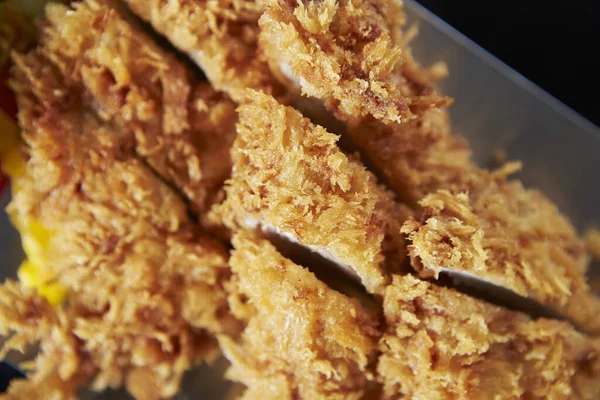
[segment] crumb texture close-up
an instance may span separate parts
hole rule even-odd
[[[600,234],[592,228],[583,236],[547,195],[517,179],[523,163],[502,158],[494,170],[477,165],[471,146],[452,123],[450,105],[455,101],[439,90],[439,81],[453,78],[443,59],[433,64],[420,63],[412,47],[419,30],[397,0],[79,0],[48,2],[34,21],[11,5],[0,16],[0,78],[6,70],[7,92],[14,100],[13,113],[0,102],[0,116],[17,114],[0,133],[0,166],[10,180],[10,201],[5,211],[18,232],[25,257],[15,275],[0,285],[1,359],[12,360],[27,376],[12,381],[0,400],[63,400],[96,398],[179,399],[208,396],[203,388],[187,390],[188,371],[210,367],[231,399],[481,400],[488,399],[600,399],[600,301],[588,279],[591,259],[600,253]],[[460,283],[461,276],[484,291],[491,286],[547,311],[541,318],[529,308],[478,294]]]

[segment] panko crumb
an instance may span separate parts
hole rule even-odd
[[[396,250],[404,248],[398,231],[403,222],[389,193],[378,187],[375,177],[358,162],[347,157],[337,146],[337,136],[312,123],[293,108],[280,105],[273,97],[249,90],[246,102],[239,107],[238,135],[232,151],[234,170],[231,180],[227,182],[225,203],[217,209],[217,213],[231,229],[261,225],[332,259],[358,276],[369,291],[380,293],[386,282],[388,273],[384,268],[384,247],[387,235]],[[402,251],[393,260],[398,266],[404,255]]]
[[[323,100],[326,106],[342,120],[355,121],[370,116],[385,123],[408,121],[422,110],[448,104],[448,99],[426,90],[414,79],[415,75],[410,73],[413,68],[410,52],[403,49],[401,45],[407,43],[401,31],[406,19],[401,2],[381,0],[325,0],[320,2],[270,1],[260,20],[260,46],[273,72],[293,90],[299,87],[303,94]],[[432,70],[432,74],[443,73],[438,66]],[[405,62],[409,73],[403,74]]]
[[[112,121],[120,126],[122,132],[128,136],[138,155],[159,175],[184,194],[189,201],[195,213],[202,215],[216,202],[221,200],[220,190],[231,169],[229,151],[235,136],[235,104],[224,95],[215,91],[208,83],[201,81],[181,62],[161,48],[146,34],[127,19],[117,4],[109,0],[87,0],[69,5],[51,3],[47,5],[38,48],[60,72],[69,86],[68,90],[81,90],[81,100],[102,119]]]
[[[233,237],[234,250],[230,262],[233,275],[233,291],[231,297],[244,300],[240,311],[233,305],[232,310],[246,325],[239,339],[221,335],[218,342],[232,365],[225,376],[247,386],[242,399],[360,399],[371,382],[379,335],[377,315],[366,311],[359,302],[330,289],[306,269],[281,256],[269,242],[243,230]]]
[[[533,321],[523,314],[487,304],[451,289],[440,287],[408,275],[404,277],[395,276],[392,285],[387,287],[383,306],[386,323],[386,331],[380,341],[381,354],[378,365],[379,378],[384,387],[384,398],[394,399],[413,398],[438,399],[489,399],[493,398],[538,399],[556,398],[595,399],[600,395],[600,343],[577,332],[568,323],[542,319]]]
[[[241,399],[379,399],[600,398],[600,301],[592,295],[585,278],[589,252],[600,253],[600,233],[588,233],[585,243],[547,197],[506,178],[520,168],[520,163],[506,163],[493,172],[475,166],[468,143],[452,132],[447,108],[451,100],[437,92],[435,83],[449,73],[443,62],[424,68],[413,57],[410,42],[418,30],[407,27],[401,2],[384,0],[259,1],[243,0],[124,0],[131,10],[197,63],[211,82],[205,82],[168,50],[161,48],[114,0],[87,0],[65,4],[49,4],[40,25],[40,40],[35,51],[15,55],[10,84],[17,95],[25,169],[8,210],[15,224],[33,219],[49,232],[45,261],[53,281],[67,292],[67,300],[56,306],[22,284],[9,281],[0,286],[0,334],[6,337],[2,352],[40,347],[35,357],[22,365],[28,378],[13,381],[4,399],[75,399],[83,387],[96,391],[124,387],[137,399],[171,398],[180,390],[183,373],[200,362],[213,360],[222,351],[231,364],[226,377],[237,383]],[[432,281],[442,269],[468,273],[554,308],[591,335],[580,333],[568,322],[540,319],[489,304]],[[371,295],[368,305],[337,291],[311,272],[310,257],[294,263],[279,253],[272,236],[248,228],[258,227],[328,256],[359,276]],[[338,138],[283,104],[302,105],[306,110],[346,132],[362,154],[347,155],[338,148]],[[417,274],[399,275],[407,265],[405,252]],[[233,252],[229,253],[229,228],[233,231]],[[360,161],[361,156],[374,170],[369,172]]]
[[[361,151],[371,161],[378,175],[397,195],[399,200],[417,209],[418,203],[425,195],[441,188],[450,189],[460,189],[464,183],[470,181],[477,168],[472,160],[472,153],[468,144],[463,138],[451,134],[450,119],[446,109],[431,109],[424,112],[415,119],[402,124],[392,124],[386,125],[379,122],[366,120],[354,126],[348,126],[348,132]]]
[[[265,2],[261,0],[228,0],[210,1],[188,0],[147,1],[142,0],[124,0],[133,12],[152,25],[154,29],[169,39],[172,44],[192,59],[204,71],[212,85],[218,90],[226,92],[237,101],[243,94],[243,89],[250,88],[264,91],[283,100],[287,95],[286,89],[277,81],[260,55],[258,47],[258,20],[262,12]]]
[[[54,309],[38,295],[11,283],[1,288],[0,311],[4,332],[15,331],[3,348],[19,350],[39,343],[40,351],[27,378],[10,385],[8,397],[19,399],[48,398],[75,398],[75,392],[86,385],[97,391],[124,386],[137,398],[171,397],[177,393],[184,372],[199,362],[214,357],[217,351],[213,334],[235,334],[241,325],[229,312],[226,291],[230,275],[227,250],[221,243],[207,237],[189,217],[185,201],[142,162],[129,133],[121,124],[102,118],[86,102],[86,92],[72,88],[46,53],[38,49],[26,55],[16,55],[11,83],[16,93],[26,161],[25,176],[18,181],[21,187],[8,209],[14,219],[31,217],[51,231],[46,262],[56,279],[67,291],[67,301]]]
[[[408,248],[415,267],[422,276],[437,276],[443,268],[453,271],[466,272],[514,291],[522,296],[530,297],[570,318],[587,332],[600,333],[600,300],[593,295],[586,281],[585,275],[588,261],[583,241],[577,237],[576,231],[567,219],[559,213],[554,204],[538,191],[525,189],[520,182],[501,179],[482,172],[478,182],[471,186],[468,193],[453,193],[443,190],[428,195],[421,202],[422,210],[420,219],[407,222],[403,228],[411,243]]]

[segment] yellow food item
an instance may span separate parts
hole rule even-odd
[[[59,304],[64,298],[66,291],[58,283],[53,281],[55,277],[45,268],[46,262],[45,255],[51,233],[40,223],[30,218],[25,218],[18,215],[11,215],[12,222],[21,235],[22,243],[27,259],[19,266],[18,277],[26,287],[36,288],[39,294],[43,296],[52,304]],[[3,139],[0,145],[0,157],[3,172],[11,179],[11,187],[13,195],[21,189],[20,178],[24,176],[25,162],[19,153],[18,142],[18,126],[0,110],[0,129],[3,135]]]

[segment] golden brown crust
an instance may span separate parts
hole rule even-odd
[[[476,276],[512,290],[523,296],[529,296],[571,318],[586,330],[595,333],[600,332],[600,302],[591,292],[586,282],[585,274],[588,261],[584,245],[569,222],[546,197],[537,191],[525,189],[520,182],[507,180],[482,173],[478,182],[470,187],[468,195],[464,193],[455,194],[442,190],[427,196],[420,202],[423,208],[421,220],[409,222],[403,228],[412,242],[408,250],[422,276],[437,276],[441,268],[470,273]]]
[[[195,212],[203,215],[218,198],[219,190],[230,172],[229,149],[235,135],[235,108],[232,102],[205,83],[198,80],[188,68],[155,44],[152,40],[124,18],[116,6],[107,0],[91,0],[68,6],[57,4],[47,5],[46,19],[41,32],[39,51],[56,65],[71,89],[81,91],[81,98],[85,105],[96,112],[102,119],[115,121],[135,144],[135,150],[161,177],[171,183],[188,198]]]
[[[249,227],[260,224],[332,258],[358,275],[369,291],[380,292],[385,284],[387,272],[383,268],[384,256],[382,248],[387,233],[398,248],[402,248],[402,240],[396,231],[400,224],[390,195],[378,187],[374,177],[358,162],[350,159],[339,150],[336,144],[338,137],[313,124],[293,108],[280,105],[272,97],[250,90],[245,103],[239,109],[238,135],[232,151],[234,173],[226,188],[226,200],[217,212],[230,228]],[[398,265],[404,254],[400,253],[395,261]]]
[[[40,342],[40,352],[28,379],[14,383],[7,398],[75,398],[77,390],[88,383],[95,390],[123,386],[139,399],[173,396],[177,391],[185,369],[216,354],[215,336],[232,364],[227,377],[245,385],[244,399],[474,398],[561,398],[592,399],[600,397],[600,342],[578,333],[567,323],[532,319],[409,276],[396,276],[405,248],[400,226],[408,215],[354,155],[346,155],[337,147],[337,138],[268,95],[244,88],[260,89],[280,99],[297,93],[297,84],[334,112],[392,190],[412,206],[422,199],[418,215],[404,225],[414,266],[423,277],[435,276],[441,267],[468,272],[555,307],[595,334],[600,332],[600,306],[585,284],[587,256],[573,228],[545,197],[506,179],[514,164],[491,173],[473,165],[467,144],[451,135],[447,112],[437,109],[449,103],[433,89],[435,80],[445,73],[442,67],[422,68],[413,58],[408,43],[414,31],[402,32],[404,16],[399,2],[382,0],[273,1],[261,21],[260,47],[257,38],[262,1],[232,0],[126,0],[130,7],[203,67],[213,84],[241,101],[238,138],[233,149],[234,174],[227,187],[227,200],[213,213],[237,231],[231,261],[223,244],[206,236],[189,216],[183,193],[207,227],[206,211],[221,198],[220,188],[231,170],[230,152],[236,119],[233,103],[206,84],[129,22],[110,0],[86,0],[71,6],[49,5],[38,50],[16,58],[12,84],[18,96],[27,168],[9,212],[16,219],[34,218],[51,231],[47,260],[56,279],[69,290],[68,301],[55,309],[37,294],[10,282],[0,288],[0,334],[15,332],[4,347],[18,349]],[[283,257],[266,239],[243,230],[257,222],[352,267],[369,290],[384,297],[372,310],[328,287],[306,269]]]
[[[245,299],[245,303],[238,309],[232,305],[233,312],[247,324],[238,341],[224,336],[219,337],[221,347],[232,365],[227,374],[228,378],[244,383],[248,388],[242,398],[291,399],[297,398],[316,399],[359,399],[367,386],[370,375],[369,367],[376,354],[376,345],[379,334],[377,327],[377,318],[363,309],[357,300],[352,300],[330,289],[307,270],[282,257],[270,243],[246,232],[240,232],[232,239],[235,249],[229,262],[234,276],[232,297]]]
[[[493,306],[446,288],[438,287],[410,276],[400,277],[396,276],[392,285],[387,288],[383,308],[388,329],[380,341],[381,355],[378,366],[379,377],[384,386],[385,398],[460,399],[520,398],[535,399],[560,398],[593,399],[600,395],[600,383],[597,379],[600,369],[600,343],[592,340],[577,332],[567,323],[540,319],[534,322],[522,314]]]
[[[478,219],[468,232],[454,232],[454,246],[439,241],[444,235],[427,235],[424,227],[420,242],[413,248],[424,248],[419,258],[435,257],[448,268],[471,273],[552,306],[594,332],[600,328],[599,301],[591,295],[584,276],[587,261],[581,243],[569,222],[559,214],[551,203],[537,192],[527,191],[516,183],[498,183],[514,167],[511,163],[496,173],[478,168],[472,161],[469,147],[463,140],[451,134],[447,112],[436,108],[423,109],[411,120],[398,123],[371,112],[365,113],[345,107],[342,102],[353,97],[336,98],[336,90],[343,90],[343,84],[339,83],[334,65],[357,70],[361,61],[366,58],[360,51],[353,50],[358,56],[347,60],[341,56],[342,39],[367,31],[370,21],[379,18],[377,34],[389,39],[386,43],[402,49],[404,61],[383,76],[405,79],[396,86],[395,99],[409,99],[435,95],[435,81],[442,73],[423,68],[415,62],[407,45],[411,33],[401,34],[395,40],[385,31],[387,25],[377,11],[383,9],[377,1],[352,3],[356,10],[344,2],[327,1],[316,3],[299,4],[280,2],[270,4],[261,20],[262,40],[273,69],[282,63],[290,66],[288,79],[297,80],[307,93],[324,101],[326,106],[345,122],[349,134],[389,187],[394,190],[402,201],[414,206],[424,197],[441,189],[452,193],[469,192],[471,199],[479,199],[479,205],[472,211]],[[470,237],[480,230],[478,224],[483,224],[486,233],[479,233],[481,241],[495,241],[492,259],[485,262],[486,246],[474,247]],[[445,260],[444,246],[453,246],[453,259]],[[505,216],[496,216],[495,202],[501,202]],[[519,206],[526,201],[532,202],[532,208],[540,202],[540,210]],[[425,276],[434,267],[426,259]],[[319,70],[319,63],[328,67]],[[407,233],[417,229],[408,227]],[[380,39],[371,38],[371,44]],[[527,240],[523,247],[518,243]],[[347,15],[351,11],[357,15]]]
[[[415,119],[405,123],[385,125],[378,121],[366,120],[347,129],[354,141],[373,164],[378,174],[393,191],[397,193],[400,200],[412,206],[417,206],[418,201],[426,195],[440,188],[460,190],[476,171],[476,167],[471,159],[471,151],[468,145],[462,138],[451,135],[449,117],[446,110],[432,109],[424,112]]]
[[[404,53],[402,47],[405,41],[401,29],[406,22],[401,2],[382,0],[339,1],[335,0],[320,1],[271,1],[260,21],[260,44],[272,70],[284,82],[293,88],[299,86],[305,95],[322,99],[327,107],[339,118],[346,121],[360,121],[369,115],[385,123],[406,121],[414,118],[413,111],[419,114],[421,110],[446,104],[447,100],[433,93],[414,89],[420,86],[412,78],[417,75],[403,72]],[[412,71],[414,62],[409,52],[405,52],[408,62],[406,69]]]
[[[205,236],[188,217],[185,202],[139,160],[129,133],[119,124],[104,120],[87,107],[80,92],[66,85],[61,75],[39,50],[17,58],[12,83],[17,95],[27,163],[19,192],[9,209],[17,219],[33,218],[52,231],[46,263],[56,278],[69,292],[67,302],[55,310],[34,294],[9,286],[1,290],[22,291],[23,301],[5,300],[0,308],[0,318],[14,320],[5,326],[16,331],[18,339],[7,343],[8,348],[40,342],[41,351],[29,379],[10,388],[14,398],[33,398],[53,390],[68,397],[89,380],[93,389],[100,390],[125,385],[132,394],[142,398],[169,397],[177,392],[183,373],[200,360],[211,357],[216,353],[212,333],[235,333],[240,325],[228,311],[225,287],[229,279],[226,250],[223,245]],[[40,329],[31,334],[31,323]]]
[[[258,21],[265,3],[260,0],[220,0],[216,1],[196,0],[170,0],[166,1],[126,0],[131,10],[148,22],[159,32],[168,38],[174,46],[185,53],[201,67],[214,87],[227,93],[236,100],[245,88],[259,89],[278,97],[285,96],[285,90],[277,81],[269,70],[268,65],[259,57],[257,45],[258,35]]]

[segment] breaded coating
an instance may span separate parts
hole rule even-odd
[[[387,287],[383,306],[387,329],[380,341],[381,354],[378,365],[379,377],[384,386],[384,398],[389,399],[574,399],[597,399],[600,394],[600,343],[577,332],[568,323],[542,319],[534,321],[523,314],[493,306],[450,289],[436,286],[408,275],[404,277],[394,276],[393,284]]]
[[[466,246],[462,231],[453,235],[455,243],[446,243],[448,234],[427,235],[425,227],[415,248],[422,248],[423,258],[433,257],[437,263],[426,261],[425,270],[444,268],[472,273],[482,279],[487,279],[525,296],[530,296],[566,315],[590,331],[597,331],[600,327],[600,302],[591,295],[585,280],[587,261],[581,242],[570,223],[558,213],[553,204],[537,192],[527,191],[517,183],[497,183],[505,180],[504,176],[517,167],[511,163],[493,173],[475,166],[468,144],[451,132],[447,111],[435,107],[421,110],[409,121],[388,121],[372,113],[366,115],[343,106],[343,99],[337,99],[333,88],[317,90],[335,68],[320,70],[306,53],[319,55],[318,60],[331,60],[320,54],[330,52],[338,54],[330,33],[356,26],[367,26],[370,20],[361,8],[374,7],[377,2],[351,3],[325,1],[297,5],[281,2],[269,6],[261,20],[262,36],[277,45],[266,49],[272,65],[282,60],[293,67],[287,71],[290,79],[298,81],[308,95],[318,98],[345,123],[347,132],[385,184],[397,194],[400,200],[418,209],[420,199],[441,189],[456,194],[466,192],[482,204],[472,211],[477,217],[475,230],[481,222],[488,231],[489,241],[495,241],[494,260],[470,260],[478,254],[445,260],[447,253],[440,249]],[[412,57],[408,43],[412,34],[409,30],[397,39],[398,46],[403,50],[404,63],[399,63],[396,76],[406,77],[405,83],[396,86],[404,98],[418,98],[422,96],[435,96],[435,81],[443,75],[440,70],[421,67]],[[361,60],[361,53],[355,50],[359,57],[337,63],[347,68]],[[343,13],[346,8],[363,18],[357,22]],[[408,226],[407,234],[418,228]],[[532,203],[527,209],[523,205],[528,201]],[[340,47],[343,41],[334,41]]]
[[[275,78],[260,55],[258,49],[258,21],[264,6],[264,0],[169,0],[165,1],[151,0],[124,0],[133,12],[152,25],[155,30],[163,35],[177,48],[188,55],[203,70],[214,87],[229,94],[233,98],[237,100],[245,88],[259,89],[278,97],[285,97],[287,91]]]
[[[71,90],[79,90],[85,105],[96,112],[102,119],[115,121],[135,144],[135,150],[162,178],[169,182],[186,196],[196,213],[202,214],[220,199],[219,192],[230,172],[229,151],[235,135],[235,106],[231,101],[194,76],[192,72],[172,55],[164,51],[147,36],[128,21],[110,0],[91,0],[73,4],[71,8],[61,4],[48,4],[46,11],[46,18],[42,28],[39,48],[42,53],[57,66]]]
[[[424,196],[441,188],[462,190],[464,182],[472,180],[471,175],[477,173],[477,169],[471,158],[471,149],[463,139],[451,134],[448,112],[442,109],[431,109],[424,112],[415,119],[405,123],[385,125],[377,121],[364,121],[356,126],[348,127],[348,132],[361,151],[371,162],[378,176],[397,194],[399,199],[414,208]]]
[[[3,345],[2,358],[11,349],[24,351],[33,344],[40,342],[39,354],[35,363],[28,369],[37,369],[26,380],[18,379],[12,381],[8,393],[3,393],[0,397],[7,400],[50,399],[73,400],[77,399],[77,391],[83,382],[87,380],[90,373],[90,368],[76,350],[76,339],[70,331],[72,327],[68,317],[60,310],[55,308],[33,290],[24,288],[16,282],[9,280],[0,285],[0,332],[4,337],[10,336]]]
[[[436,93],[435,82],[447,74],[445,65],[437,64],[429,68],[422,67],[413,57],[409,43],[416,33],[415,29],[401,30],[406,24],[401,2],[382,0],[340,1],[328,0],[320,2],[273,2],[266,9],[261,21],[261,45],[274,73],[291,87],[300,86],[304,94],[324,102],[326,108],[346,124],[346,131],[375,169],[376,174],[406,203],[413,205],[425,195],[458,179],[472,166],[469,146],[460,138],[451,136],[448,114],[443,108],[452,101]]]
[[[183,373],[197,362],[215,356],[213,333],[236,333],[240,325],[228,311],[226,288],[230,277],[225,246],[204,235],[188,217],[185,203],[140,160],[130,134],[120,125],[103,119],[90,110],[82,99],[85,94],[66,85],[58,71],[38,50],[24,56],[17,56],[12,81],[19,106],[19,116],[27,161],[25,175],[19,182],[22,186],[9,208],[14,219],[25,220],[31,215],[51,231],[46,262],[56,278],[68,291],[67,301],[55,310],[37,296],[11,284],[0,290],[22,298],[22,303],[5,296],[0,309],[0,320],[11,320],[2,328],[16,331],[16,335],[5,346],[18,349],[39,342],[41,351],[27,380],[11,386],[9,393],[14,398],[40,398],[35,394],[56,392],[69,396],[87,382],[96,390],[124,385],[137,398],[169,397],[177,393]],[[32,332],[31,326],[39,327],[40,331]]]
[[[420,202],[423,208],[421,218],[407,222],[403,229],[412,243],[408,248],[413,264],[422,276],[437,276],[441,269],[464,272],[510,289],[523,296],[528,296],[570,318],[585,330],[596,334],[600,333],[600,300],[594,296],[587,285],[585,276],[588,259],[583,241],[577,235],[569,221],[559,213],[554,204],[538,191],[525,189],[520,182],[482,174],[481,181],[469,188],[469,192],[456,194],[443,190],[428,195]]]
[[[47,59],[36,50],[26,55],[16,55],[12,74],[11,85],[16,93],[19,107],[19,117],[27,160],[26,174],[20,181],[24,187],[17,192],[8,210],[19,220],[29,216],[44,218],[49,230],[53,230],[55,221],[60,224],[62,215],[69,212],[73,199],[85,192],[89,200],[99,203],[110,204],[112,208],[136,218],[146,218],[159,228],[173,232],[178,230],[188,219],[184,202],[153,174],[135,154],[134,144],[129,136],[111,122],[105,122],[82,106],[80,95],[62,83],[62,77]]]
[[[274,73],[291,87],[300,87],[305,95],[322,99],[327,107],[340,119],[348,121],[359,121],[370,116],[385,123],[408,121],[424,109],[445,105],[448,100],[434,93],[414,93],[411,74],[403,74],[404,53],[402,47],[406,40],[401,30],[406,21],[401,2],[386,0],[373,0],[275,1],[270,2],[259,22],[261,28],[260,45]],[[410,52],[405,55],[410,58]]]
[[[238,135],[232,150],[234,172],[226,187],[226,200],[217,212],[229,228],[262,226],[263,230],[272,230],[329,258],[360,278],[367,289],[373,293],[381,292],[387,280],[383,248],[387,234],[398,254],[388,260],[398,265],[402,258],[403,241],[396,230],[403,222],[390,195],[378,186],[374,177],[359,162],[349,158],[336,147],[337,136],[312,123],[293,108],[281,105],[273,98],[260,92],[248,91],[246,102],[239,107]]]
[[[232,239],[235,249],[230,260],[233,276],[232,311],[247,324],[239,340],[219,335],[219,343],[232,365],[225,376],[248,386],[242,399],[360,399],[367,388],[379,335],[377,318],[363,309],[359,302],[330,289],[306,269],[281,256],[269,242],[246,232],[240,232]]]

